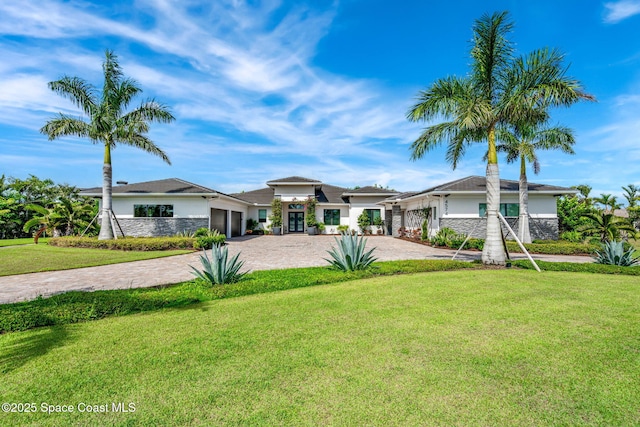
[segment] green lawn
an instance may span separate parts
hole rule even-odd
[[[0,239],[0,247],[19,245],[35,244],[34,243],[34,239],[31,237],[27,238],[7,239]],[[46,244],[47,241],[48,243],[49,238],[40,238],[39,240],[39,244]]]
[[[0,394],[5,402],[34,403],[38,413],[12,413],[0,415],[2,425],[386,425],[519,425],[640,425],[640,288],[636,277],[575,273],[511,270],[473,270],[384,277],[213,301],[182,308],[0,335]],[[74,414],[42,414],[42,404],[74,406]],[[113,412],[112,403],[134,404],[135,413]],[[86,405],[107,405],[108,413],[77,412]]]
[[[84,267],[112,264],[124,262],[156,258],[193,252],[188,250],[160,251],[139,252],[135,251],[122,251],[74,248],[53,247],[46,244],[26,245],[0,248],[0,276],[29,273],[33,272],[63,270]]]

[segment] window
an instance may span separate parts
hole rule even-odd
[[[376,220],[379,220],[381,217],[381,213],[380,209],[365,209],[365,213],[366,211],[368,218],[369,216],[369,223],[370,225],[374,225]]]
[[[325,209],[324,212],[324,221],[325,225],[340,225],[340,209]]]
[[[305,205],[303,204],[289,204],[288,207],[289,210],[303,210],[305,209]]]
[[[258,212],[258,222],[261,223],[265,223],[267,219],[267,210],[265,209],[259,209]]]
[[[134,217],[173,217],[173,205],[139,205],[135,204],[134,207]]]
[[[503,216],[508,217],[515,217],[519,216],[519,204],[515,203],[500,203],[500,212]],[[483,218],[486,214],[486,203],[479,203],[479,216]]]

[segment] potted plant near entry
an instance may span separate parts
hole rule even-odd
[[[374,219],[374,224],[377,228],[377,234],[379,235],[383,235],[384,233],[384,220],[380,217],[379,216]]]
[[[274,235],[280,235],[282,226],[282,204],[280,199],[274,198],[271,204],[272,211],[269,219],[271,222],[271,229]]]
[[[306,201],[306,214],[305,223],[306,221],[308,235],[313,235],[317,234],[317,229],[316,208],[317,202],[315,198],[310,196]]]
[[[248,218],[246,222],[246,234],[253,234],[258,225],[258,222],[255,220],[251,218]]]

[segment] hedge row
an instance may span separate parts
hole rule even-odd
[[[579,263],[557,262],[536,261],[541,270],[546,271],[582,272],[588,273],[609,274],[640,276],[640,267],[628,267],[590,263]],[[516,260],[511,263],[517,267],[527,269],[534,269],[533,265],[527,260]]]
[[[601,249],[599,245],[579,243],[574,243],[563,241],[551,241],[547,242],[536,242],[523,245],[530,253],[556,255],[592,255],[597,249]],[[522,252],[516,241],[507,241],[507,247],[510,252]]]
[[[346,273],[324,267],[317,267],[251,272],[241,281],[237,283],[212,287],[196,280],[166,287],[86,292],[74,291],[26,302],[0,305],[0,334],[46,326],[60,325],[148,311],[185,306],[194,303],[226,298],[346,281],[371,277],[407,273],[455,270],[465,268],[475,268],[474,264],[458,261],[434,260],[412,260],[408,261],[394,261],[375,263],[373,268],[361,271]]]
[[[99,240],[94,237],[62,237],[58,238],[51,238],[48,244],[53,246],[119,250],[130,251],[148,251],[165,250],[194,249],[194,245],[196,240],[192,237],[132,237],[104,240]]]

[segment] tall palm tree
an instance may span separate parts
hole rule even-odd
[[[627,187],[623,186],[622,188],[625,193],[624,196],[627,200],[628,204],[628,207],[635,207],[637,203],[640,199],[640,187],[630,183]]]
[[[565,75],[566,67],[562,66],[563,55],[556,50],[543,49],[534,51],[525,57],[514,59],[512,43],[506,37],[513,27],[506,11],[483,16],[475,22],[471,57],[472,61],[470,73],[467,77],[448,77],[436,80],[430,87],[419,93],[418,101],[406,114],[410,121],[429,121],[443,118],[447,121],[427,127],[411,147],[413,161],[420,158],[446,140],[448,145],[446,157],[454,169],[470,144],[484,141],[488,144],[486,178],[487,196],[487,232],[482,257],[484,264],[505,264],[506,256],[502,242],[498,214],[500,203],[500,183],[496,142],[496,129],[498,125],[523,121],[537,122],[546,119],[545,113],[550,106],[568,106],[582,99],[594,99],[583,91],[579,82]]]
[[[605,212],[612,213],[616,209],[618,209],[622,206],[617,201],[616,197],[610,194],[603,194],[601,193],[600,197],[594,199],[596,203],[603,205]]]
[[[118,144],[128,145],[143,150],[160,158],[170,165],[169,157],[147,137],[150,122],[172,122],[174,118],[168,108],[152,99],[142,102],[137,108],[126,111],[134,97],[143,91],[135,81],[124,76],[115,54],[107,49],[103,63],[104,83],[101,92],[81,78],[66,76],[59,80],[49,83],[49,89],[70,100],[85,113],[89,121],[76,118],[60,113],[58,117],[50,120],[39,130],[52,140],[65,136],[75,136],[89,138],[92,143],[104,145],[103,183],[102,190],[102,218],[99,239],[111,239],[115,236],[111,225],[112,203],[112,171],[111,150]]]
[[[520,160],[519,195],[519,217],[518,238],[525,243],[532,243],[529,226],[528,199],[527,162],[532,163],[534,173],[539,174],[540,166],[537,155],[537,151],[558,149],[568,154],[574,154],[572,146],[576,143],[572,130],[561,126],[550,127],[539,124],[525,123],[517,124],[508,128],[499,128],[497,134],[497,151],[506,153],[508,164]]]

